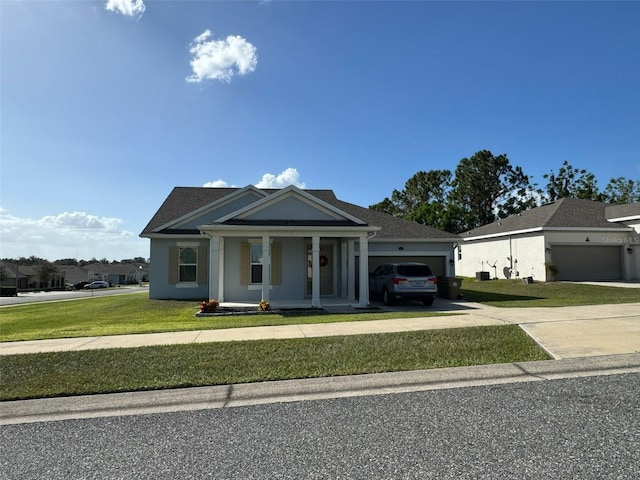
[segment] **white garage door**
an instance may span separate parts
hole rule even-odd
[[[585,246],[551,245],[553,260],[558,268],[557,280],[586,281],[620,280],[622,276],[622,248],[618,246]]]

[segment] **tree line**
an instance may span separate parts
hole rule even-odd
[[[70,258],[59,259],[52,262],[46,259],[33,255],[29,257],[7,258],[0,259],[2,261],[13,265],[17,264],[23,266],[34,266],[50,264],[51,265],[71,265],[81,267],[88,265],[97,263],[104,264],[143,264],[148,262],[144,257],[135,257],[131,259],[123,259],[119,261],[115,260],[111,261],[105,258],[98,260],[94,257],[89,260]]]
[[[506,154],[494,155],[488,150],[480,150],[470,157],[461,159],[454,172],[445,169],[441,170],[419,171],[408,180],[402,190],[394,189],[391,196],[368,208],[454,233],[460,233],[565,197],[572,197],[612,204],[619,204],[640,202],[640,181],[622,177],[612,178],[603,190],[599,190],[595,175],[585,169],[577,169],[565,160],[559,169],[542,176],[547,182],[543,189],[531,181],[533,177],[525,174],[520,166],[512,166]]]

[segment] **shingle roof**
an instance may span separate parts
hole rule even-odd
[[[635,217],[640,218],[640,203],[628,203],[630,204],[610,205],[605,206],[605,218],[610,219],[624,218]]]
[[[605,204],[588,200],[567,197],[559,200],[477,228],[462,234],[461,237],[467,238],[526,230],[536,228],[599,228],[624,229],[629,227],[610,222],[605,218]]]
[[[439,239],[446,240],[457,239],[458,235],[440,230],[433,227],[406,220],[381,212],[338,200],[337,199],[331,204],[345,212],[362,220],[370,225],[381,227],[381,229],[376,236],[377,238],[418,239]]]
[[[382,228],[375,237],[381,238],[416,239],[439,239],[448,240],[457,238],[457,235],[439,230],[432,227],[405,220],[383,213],[338,200],[332,190],[320,189],[318,190],[303,190],[307,193],[363,221],[368,225]],[[177,187],[175,187],[144,229],[141,235],[150,234],[156,229],[239,190],[238,188]],[[274,189],[263,189],[262,191],[268,194],[272,194],[280,190]],[[168,230],[161,233],[174,233]]]

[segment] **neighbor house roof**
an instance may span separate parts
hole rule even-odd
[[[605,204],[588,200],[567,197],[559,200],[477,228],[461,234],[461,238],[471,238],[484,236],[505,234],[539,228],[570,228],[574,229],[587,228],[628,229],[628,227],[607,221],[605,214]]]
[[[337,199],[333,191],[325,189],[315,190],[311,189],[304,192],[362,221],[367,225],[381,227],[380,231],[376,233],[376,238],[419,239],[427,239],[450,240],[458,238],[455,234],[439,230],[432,227],[416,223],[346,202]],[[179,187],[175,187],[144,229],[140,235],[144,236],[153,233],[198,233],[190,231],[170,229],[172,230],[156,230],[192,212],[222,199],[241,189],[235,188]],[[279,191],[278,189],[261,189],[266,195],[271,195]]]
[[[640,203],[628,203],[630,204],[608,205],[605,206],[605,218],[611,221],[614,221],[618,219],[640,219]]]

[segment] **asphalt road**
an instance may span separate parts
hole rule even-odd
[[[148,292],[148,286],[140,287],[136,285],[126,285],[128,286],[114,287],[103,289],[88,289],[67,291],[33,292],[23,292],[15,297],[0,297],[0,306],[18,305],[26,303],[56,301],[96,297],[101,296],[115,295],[142,292]]]
[[[180,478],[251,479],[455,479],[640,479],[640,373],[429,391],[424,392],[287,403],[199,411],[12,425],[0,427],[0,477],[4,479],[168,479]]]

